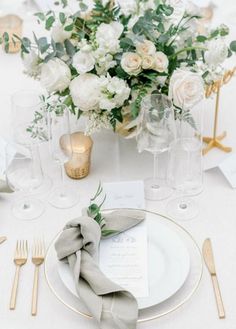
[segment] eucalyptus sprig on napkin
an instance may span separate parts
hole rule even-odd
[[[96,202],[102,194],[103,193],[103,189],[101,184],[100,182],[97,190],[93,198],[90,199],[90,205],[87,210],[87,215],[95,220],[99,225],[101,229],[101,233],[103,238],[107,237],[116,233],[118,233],[118,231],[105,229],[106,223],[104,216],[102,214],[101,209],[106,199],[106,194],[104,197],[101,203],[98,205]]]

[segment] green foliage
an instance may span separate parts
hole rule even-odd
[[[50,16],[46,19],[45,26],[46,30],[50,30],[52,26],[55,21],[55,17],[54,16]]]
[[[121,39],[120,42],[120,47],[124,49],[123,50],[127,52],[130,51],[134,50],[135,48],[134,42],[129,38],[127,37],[125,37]]]
[[[114,110],[113,108],[109,114],[110,120],[110,122],[112,126],[114,131],[116,130],[117,121],[119,122],[123,122],[122,108],[114,108]]]
[[[230,44],[230,50],[234,52],[236,52],[236,41],[232,41]]]
[[[4,32],[3,35],[4,48],[7,53],[9,50],[9,40],[10,42],[9,34],[6,32]]]
[[[100,182],[97,190],[94,196],[90,200],[90,204],[88,208],[87,207],[87,212],[88,216],[92,218],[97,222],[101,229],[101,233],[102,237],[107,237],[113,234],[118,233],[118,231],[113,230],[109,230],[105,229],[105,226],[106,224],[104,216],[102,215],[101,208],[105,202],[106,196],[103,198],[102,202],[98,205],[97,206],[96,200],[100,197],[103,192],[103,189],[101,184]]]

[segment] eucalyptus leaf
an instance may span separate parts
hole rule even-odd
[[[37,42],[39,49],[39,50],[42,54],[46,52],[50,46],[50,44],[48,42],[46,37],[42,37],[38,39]]]
[[[45,24],[45,28],[48,30],[50,30],[52,26],[55,21],[55,17],[53,16],[49,16],[51,17],[48,17]]]
[[[231,42],[230,45],[230,50],[234,52],[236,52],[236,40],[235,40]]]
[[[66,41],[65,39],[64,46],[65,44],[66,53],[71,57],[73,57],[74,53],[75,55],[76,49],[73,45],[69,39],[67,39]]]
[[[66,17],[64,13],[62,12],[59,13],[59,18],[62,25],[64,25],[66,21]]]
[[[64,27],[64,30],[69,32],[73,30],[74,27],[74,23],[71,24]]]
[[[41,21],[45,21],[46,17],[44,13],[40,12],[36,13],[33,15],[35,16],[41,20]]]

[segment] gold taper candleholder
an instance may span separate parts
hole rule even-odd
[[[74,179],[81,179],[85,177],[89,174],[91,161],[91,154],[93,143],[91,137],[87,136],[82,132],[76,132],[72,134],[71,134],[72,156],[70,160],[66,163],[65,164],[65,169],[68,176]],[[61,142],[62,148],[69,149],[70,146],[65,144],[66,139],[65,138],[63,142],[63,136]]]
[[[227,134],[225,130],[221,135],[217,135],[218,121],[219,109],[220,93],[222,86],[226,84],[230,81],[234,74],[236,70],[235,66],[232,70],[228,70],[221,79],[208,86],[206,90],[206,96],[207,98],[211,96],[214,92],[216,94],[216,98],[215,113],[214,122],[213,137],[203,137],[203,142],[208,143],[207,147],[203,149],[203,155],[207,154],[209,151],[216,147],[217,148],[225,152],[231,152],[233,148],[224,145],[220,142],[226,137]]]
[[[21,48],[21,44],[20,41],[12,36],[16,35],[20,38],[22,35],[23,21],[19,16],[15,15],[5,15],[7,16],[0,17],[0,36],[2,37],[5,32],[8,33],[9,39],[8,43],[9,47],[8,52],[10,53],[14,53],[19,52]],[[13,37],[14,38],[14,42],[13,39]],[[4,47],[4,42],[3,45]]]

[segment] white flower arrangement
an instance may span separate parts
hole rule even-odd
[[[51,11],[47,13],[37,13],[38,20],[45,25],[46,30],[51,30],[51,39],[34,37],[35,43],[27,38],[20,39],[25,71],[28,75],[38,78],[47,91],[49,96],[44,100],[50,104],[51,97],[67,105],[76,116],[84,115],[89,119],[87,132],[91,133],[103,127],[111,127],[115,130],[118,122],[123,122],[124,117],[128,115],[134,122],[139,117],[140,107],[143,97],[154,90],[169,96],[173,101],[176,111],[180,111],[184,102],[190,108],[204,96],[204,87],[225,70],[222,65],[226,58],[236,51],[236,42],[232,41],[229,46],[225,39],[229,32],[228,28],[224,25],[209,31],[203,35],[198,33],[196,21],[201,17],[190,11],[185,0],[119,0],[115,1],[95,0],[93,9],[89,10],[83,0],[78,0],[78,12],[67,14],[62,11],[57,15]],[[61,0],[63,6],[67,5],[67,0]],[[48,106],[53,111],[53,105]]]

